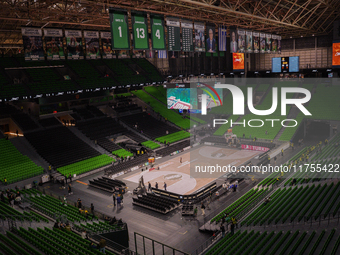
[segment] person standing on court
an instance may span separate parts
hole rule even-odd
[[[182,165],[182,157],[180,157],[180,162]]]
[[[152,187],[150,182],[148,182],[148,192],[152,192]]]
[[[206,215],[205,214],[205,208],[206,208],[203,202],[202,201],[201,208],[202,216]]]
[[[113,203],[115,207],[116,205],[116,197],[114,193],[113,195]]]
[[[155,186],[155,188],[158,189],[158,183],[156,181]]]
[[[164,181],[164,185],[163,186],[165,191],[167,191],[167,185]]]

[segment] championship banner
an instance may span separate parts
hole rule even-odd
[[[192,21],[181,20],[182,34],[182,43],[183,51],[186,52],[192,52],[194,51],[193,32],[193,25]]]
[[[215,25],[213,24],[207,24],[206,29],[206,37],[207,35],[206,44],[206,52],[213,53],[215,53],[217,48],[215,36]]]
[[[245,52],[245,30],[240,29],[239,28],[237,32],[238,36],[238,52],[243,53]]]
[[[112,49],[111,38],[111,32],[101,32],[101,37],[102,49],[102,53],[103,59],[111,59],[117,57],[112,53],[114,53]]]
[[[272,40],[271,42],[272,35],[270,34],[266,34],[266,51],[267,53],[271,53],[272,47]]]
[[[227,43],[227,26],[219,26],[218,31],[218,42],[219,50],[220,52],[225,51],[226,51]]]
[[[282,40],[281,36],[279,36],[277,37],[278,49],[278,53],[281,54],[281,38]]]
[[[241,144],[241,149],[248,150],[259,151],[266,152],[270,150],[269,148],[265,147],[257,146],[247,145]]]
[[[132,18],[133,38],[133,45],[135,50],[143,50],[148,49],[148,32],[147,19],[146,14],[142,14],[132,13]]]
[[[233,70],[236,71],[244,71],[244,53],[232,53],[233,61]]]
[[[332,52],[332,64],[333,68],[339,68],[340,66],[340,41],[333,41]]]
[[[67,53],[68,59],[84,59],[83,45],[82,42],[82,34],[81,30],[65,30],[66,43],[67,49]]]
[[[249,53],[253,53],[253,42],[252,31],[246,31],[246,52]]]
[[[40,28],[26,27],[25,28],[21,28],[22,33],[24,50],[25,54],[25,60],[44,60],[44,52],[42,38],[42,31]]]
[[[151,24],[151,29],[152,49],[155,50],[166,50],[165,38],[164,25],[164,21],[163,17],[157,16],[152,16],[151,14],[150,18]]]
[[[100,59],[101,55],[100,57],[99,38],[99,32],[97,31],[84,31],[84,36],[86,52],[86,58],[89,59]]]
[[[46,48],[47,60],[64,60],[65,56],[63,48],[63,33],[62,29],[44,29],[44,33],[45,41]]]
[[[272,35],[272,51],[273,53],[277,53],[278,51],[278,37],[280,37],[276,35]]]
[[[111,30],[112,42],[112,48],[115,49],[124,49],[129,50],[130,48],[130,44],[128,26],[128,19],[127,12],[125,11],[118,11],[110,9],[109,11],[110,21]]]
[[[254,32],[252,33],[253,37],[253,52],[255,53],[259,53],[260,51],[260,36],[259,32]]]
[[[230,28],[230,52],[232,53],[236,53],[238,49],[237,42],[237,30],[234,28]]]
[[[260,33],[260,53],[265,53],[266,51],[266,35],[264,33]]]
[[[205,37],[204,33],[205,29],[205,25],[202,23],[196,23],[194,24],[195,42],[195,51],[200,52],[205,52]]]
[[[180,23],[179,19],[171,18],[167,18],[166,22],[167,26],[168,40],[168,50],[171,51],[180,51],[181,49],[180,27]]]

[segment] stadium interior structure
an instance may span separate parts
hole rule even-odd
[[[1,1],[0,8],[0,254],[10,255],[17,254],[203,254],[340,254],[340,183],[338,174],[340,161],[340,102],[340,2],[335,0],[288,1],[205,0],[89,1],[85,0],[55,1],[26,0],[22,1]],[[298,107],[288,106],[287,116],[282,116],[278,109],[268,116],[258,116],[246,109],[244,116],[233,114],[234,96],[228,89],[216,94],[221,100],[203,116],[199,110],[170,109],[167,89],[171,84],[175,90],[179,85],[217,82],[224,78],[237,82],[252,79],[240,90],[245,94],[247,86],[252,87],[254,107],[263,111],[272,107],[273,87],[297,87],[306,89],[312,97],[304,106],[313,114],[306,117]],[[240,43],[238,52],[233,52],[233,30],[241,36],[263,36],[271,44],[263,54],[255,52],[255,43],[250,43],[247,52]],[[234,167],[235,171],[196,174],[194,169],[203,169],[217,164]],[[125,25],[127,48],[115,45],[122,30],[114,22],[121,22]],[[146,26],[147,37],[141,36],[145,45],[138,49],[135,29],[138,22],[137,31]],[[281,125],[271,126],[268,118],[284,121],[298,123],[294,128]],[[59,37],[61,43],[58,53],[50,54],[51,42]],[[213,126],[214,118],[237,122],[232,128],[227,124]],[[262,172],[263,166],[284,167],[290,171]],[[254,119],[265,122],[262,127],[242,126]],[[201,41],[197,28],[193,23],[201,26],[208,39]],[[289,93],[289,99],[302,99],[301,92]],[[185,34],[183,23],[189,20],[189,33]],[[240,172],[241,167],[258,170],[253,172]],[[163,34],[153,31],[161,23]],[[104,44],[104,39],[113,44],[110,50]],[[182,97],[177,103],[187,106],[192,102],[182,103]],[[48,38],[47,29],[56,32]],[[69,30],[74,32],[74,38],[68,37]],[[183,25],[176,31],[177,21]],[[34,40],[41,43],[33,48]],[[72,40],[78,46],[72,49]]]

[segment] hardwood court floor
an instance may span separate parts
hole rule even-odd
[[[160,164],[155,163],[155,169],[136,173],[124,179],[133,182],[138,183],[141,175],[143,175],[145,184],[147,187],[149,181],[154,188],[157,181],[159,185],[158,189],[163,189],[164,182],[166,182],[168,191],[180,194],[190,194],[198,190],[226,173],[221,171],[213,173],[202,172],[198,172],[198,169],[204,169],[204,166],[216,166],[217,163],[220,166],[239,166],[246,162],[260,153],[256,151],[241,150],[215,147],[213,146],[204,146],[197,149],[194,149],[189,152],[179,154],[178,156],[174,156],[169,160]],[[182,163],[179,161],[182,157]],[[159,166],[160,170],[156,170]]]

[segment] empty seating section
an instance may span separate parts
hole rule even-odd
[[[115,192],[115,188],[125,188],[126,186],[127,185],[123,182],[119,180],[115,180],[104,176],[104,177],[92,180],[89,180],[89,185],[94,187],[97,188],[102,189],[109,192]]]
[[[39,222],[43,221],[48,223],[49,222],[47,219],[40,215],[32,211],[29,212],[25,211],[22,213],[16,210],[7,204],[0,201],[0,218],[3,220],[9,218],[13,220],[24,221],[30,221],[30,222],[34,221]],[[9,200],[7,199],[6,199],[7,201]]]
[[[25,229],[21,227],[17,232],[17,235],[33,246],[42,251],[46,254],[56,255],[61,254],[71,254],[88,255],[103,254],[99,250],[91,248],[90,245],[91,241],[86,239],[82,239],[81,236],[71,231],[65,231],[58,229],[54,229],[52,230],[46,227],[43,229],[38,227],[36,231],[32,228]],[[115,254],[106,249],[106,254],[113,255]]]
[[[40,119],[39,121],[40,125],[46,128],[48,127],[57,126],[61,126],[62,124],[59,120],[54,117],[50,117],[52,118]]]
[[[324,147],[322,149],[321,153],[318,153],[313,159],[313,161],[322,160],[322,159],[331,158],[339,156],[340,150],[340,144],[339,146],[340,140],[340,134],[339,134],[333,139]]]
[[[190,137],[192,135],[188,132],[184,131],[178,131],[178,132],[167,135],[160,137],[156,138],[155,140],[160,142],[161,143],[173,143]]]
[[[156,119],[150,115],[146,113],[141,113],[143,114],[138,113],[140,114],[137,114],[126,116],[120,118],[121,120],[122,121],[128,125],[133,128],[136,128],[135,125],[137,125],[137,129],[138,131],[151,138],[152,139],[154,139],[161,136],[166,134],[166,130],[170,134],[175,132],[179,130],[178,129]]]
[[[142,155],[133,159],[131,159],[109,167],[105,170],[105,174],[110,175],[118,173],[123,171],[123,170],[131,168],[137,166],[144,166],[147,161],[148,161],[148,155],[144,154],[146,155]]]
[[[102,118],[94,119],[82,122],[77,122],[77,126],[79,130],[80,130],[88,137],[93,140],[115,135],[124,133],[126,129],[122,126],[115,120],[112,118],[108,117],[104,117]]]
[[[124,149],[118,149],[120,150],[113,151],[112,154],[118,157],[123,158],[132,157],[133,155],[132,153]]]
[[[115,94],[114,97],[115,98],[127,97],[131,97],[132,96],[131,93],[127,92],[128,93]]]
[[[98,234],[113,232],[118,231],[124,229],[120,226],[116,225],[111,225],[107,222],[101,222],[100,220],[100,222],[86,223],[87,224],[74,225],[74,228],[78,230],[79,232],[83,230],[84,229],[88,232]]]
[[[144,90],[151,95],[160,101],[165,104],[167,104],[167,98],[159,91],[157,87],[151,86],[146,86],[148,87],[144,87]]]
[[[152,150],[159,148],[160,146],[159,144],[152,141],[146,141],[140,144],[142,144],[142,145]]]
[[[156,150],[156,154],[161,156],[165,156],[169,155],[173,152],[182,150],[182,149],[187,147],[191,145],[191,144],[190,140],[185,140],[183,141],[182,141],[173,145],[167,146],[163,148]]]
[[[269,86],[269,84],[260,84],[256,90],[258,92],[266,92],[268,90]]]
[[[113,77],[122,85],[128,85],[139,84],[147,82],[147,80],[145,76],[141,75],[138,74],[134,71],[123,61],[119,59],[105,59],[107,60],[103,60],[109,68],[114,71],[116,75]]]
[[[53,68],[36,68],[32,69],[26,69],[26,71],[34,81],[27,84],[32,93],[38,94],[42,93],[45,94],[71,91],[78,90],[78,88],[74,82],[70,80],[64,80],[63,77],[59,76]]]
[[[225,209],[211,220],[211,222],[218,222],[223,218],[225,214],[229,214],[231,216],[229,217],[234,217],[238,219],[246,212],[247,212],[257,203],[266,196],[269,192],[268,188],[260,189],[262,190],[255,188],[250,190],[246,193],[240,198],[231,204]]]
[[[85,120],[90,119],[95,117],[93,113],[92,113],[87,109],[83,108],[81,109],[73,109],[74,112],[78,114],[81,118]]]
[[[200,124],[206,124],[206,121],[203,120],[194,116],[193,115],[193,114],[185,116],[187,117],[191,120]]]
[[[159,73],[156,67],[150,63],[147,59],[141,58],[138,58],[134,59],[135,62],[136,63],[147,72],[147,76],[153,81],[151,82],[163,82],[164,80],[162,76]]]
[[[340,120],[339,109],[339,103],[338,96],[340,92],[340,86],[332,86],[321,84],[316,87],[316,91],[313,95],[306,109],[313,114],[310,116],[305,116],[305,118],[324,120]]]
[[[283,254],[297,254],[301,255],[306,254],[330,254],[334,255],[338,252],[340,236],[336,229],[328,229],[330,230],[310,231],[302,231],[298,230],[294,231],[267,231],[238,231],[234,234],[229,233],[212,247],[209,251],[205,253],[206,255],[235,254],[239,255],[244,254],[255,255],[259,254],[263,255],[270,254],[268,255]]]
[[[121,147],[110,140],[106,138],[101,138],[97,140],[97,144],[106,150],[111,153],[114,151],[121,149]]]
[[[167,108],[167,106],[161,103],[157,100],[142,90],[139,90],[131,92],[143,101],[150,105],[156,113],[158,113],[164,118],[178,126],[184,129],[188,129],[195,124],[198,124],[193,121],[188,120],[190,119],[185,118],[176,112]]]
[[[39,126],[33,121],[29,115],[22,113],[17,113],[19,114],[15,114],[11,115],[13,121],[14,120],[24,132],[26,131],[30,131],[39,128]]]
[[[103,112],[96,107],[94,106],[88,106],[87,109],[96,117],[101,117],[106,116]]]
[[[57,168],[57,171],[64,175],[72,174],[72,175],[76,174],[77,175],[88,172],[95,169],[111,164],[114,160],[114,159],[105,154],[98,156],[80,161],[72,164]]]
[[[162,82],[163,78],[152,64],[146,60],[142,59],[137,60],[127,59],[123,60],[119,59],[87,61],[89,60],[69,61],[43,61],[29,62],[21,58],[4,57],[0,59],[0,68],[29,67],[21,72],[30,77],[30,81],[26,85],[20,84],[15,84],[10,80],[8,80],[5,74],[6,70],[0,70],[0,90],[2,98],[10,99],[14,97],[30,96],[34,96],[42,94],[49,94],[61,92],[77,91],[79,89],[85,89],[87,90],[99,88],[111,88],[118,85],[123,85],[142,84],[156,82]],[[64,73],[71,69],[76,76],[70,74],[73,80],[65,80],[57,71],[62,67]],[[108,67],[115,73],[114,77],[104,77],[105,73],[100,72],[100,66]],[[129,66],[136,65],[136,70],[144,69],[141,73],[132,70]]]
[[[293,137],[295,133],[299,127],[300,125],[303,121],[304,117],[303,113],[299,113],[297,117],[294,119],[296,120],[298,124],[294,127],[285,128],[283,132],[279,138],[279,141],[290,141]],[[294,122],[295,121],[290,121],[285,124],[285,125],[289,126],[293,126]]]
[[[80,79],[77,79],[77,82],[81,88],[86,89],[97,88],[110,87],[117,85],[117,83],[112,79],[108,77],[102,77],[105,75],[101,75],[96,69],[96,68],[91,65],[89,61],[83,60],[85,61],[66,61],[67,65],[71,67],[78,75]]]
[[[22,84],[11,84],[13,83],[9,80],[8,80],[6,76],[1,73],[1,69],[0,72],[0,92],[1,98],[5,98],[10,99],[13,97],[17,97],[26,95],[27,93]]]
[[[150,209],[161,213],[165,214],[175,209],[179,206],[180,203],[176,200],[165,197],[161,197],[151,193],[147,193],[149,194],[139,196],[136,198],[133,197],[133,204],[136,205]]]
[[[90,158],[101,155],[100,153],[91,147],[81,140],[76,136],[66,127],[63,126],[61,127],[52,128],[36,132],[29,133],[25,135],[26,138],[42,157],[53,166],[57,168],[74,163]]]
[[[271,118],[280,119],[273,126],[271,121],[264,121],[268,118],[264,115],[263,117],[250,113],[242,117],[243,118],[237,122],[246,122],[245,127],[242,125],[237,125],[233,127],[233,133],[240,137],[244,134],[246,138],[254,139],[254,137],[259,138],[273,140],[281,129],[283,127],[279,123],[287,117],[281,115],[280,107],[277,107],[276,111],[271,114]],[[256,110],[266,110],[271,108],[272,104],[272,90],[270,90],[260,105],[256,106]],[[251,123],[251,125],[259,125],[260,127],[253,128],[248,125],[248,121],[254,119],[261,119],[264,124],[259,121],[255,122],[258,124]],[[280,105],[281,92],[278,88],[278,102]],[[292,106],[287,106],[287,116],[289,112],[291,107]],[[279,87],[284,85],[274,85]],[[291,97],[294,95],[289,95],[287,97]]]
[[[340,183],[336,184],[332,183],[330,184],[303,186],[278,189],[271,197],[271,201],[266,204],[262,204],[245,219],[241,224],[254,225],[282,224],[287,223],[313,220],[317,220],[320,218],[324,219],[330,216],[336,218],[340,207],[339,195],[340,191],[339,192]]]
[[[35,190],[31,190],[30,196],[31,195],[30,199],[33,203],[32,208],[50,217],[55,218],[64,215],[66,216],[68,221],[73,222],[80,222],[87,221],[87,219],[84,214],[80,214],[78,208],[73,206],[69,205],[66,206],[62,201],[55,198],[47,195],[41,194],[41,192]],[[92,220],[92,215],[90,214],[89,213],[90,217]],[[95,215],[94,218],[96,218]]]
[[[21,154],[9,140],[1,139],[0,142],[0,179],[2,183],[6,177],[8,184],[12,183],[32,177],[41,174],[43,174],[44,170],[42,167],[36,165],[31,159],[26,156]]]

